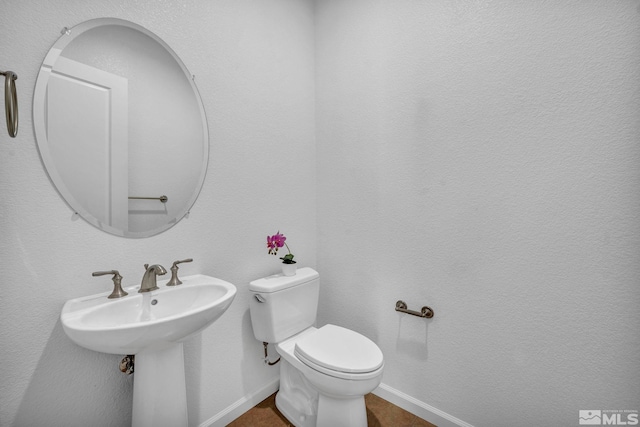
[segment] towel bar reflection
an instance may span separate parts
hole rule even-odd
[[[16,137],[18,129],[18,107],[17,94],[15,82],[18,79],[17,74],[11,71],[0,71],[0,75],[5,75],[5,105],[7,129],[10,136],[14,138]]]
[[[137,197],[131,196],[127,198],[130,199],[135,199],[154,200],[158,200],[162,202],[162,203],[166,203],[168,201],[168,197],[165,195],[163,195],[159,197]]]
[[[412,310],[407,309],[407,305],[404,301],[400,300],[396,302],[395,310],[404,313],[414,315],[420,317],[427,318],[431,318],[434,316],[434,312],[431,308],[427,306],[423,306],[420,312]]]

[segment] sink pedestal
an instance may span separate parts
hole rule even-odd
[[[135,355],[135,366],[133,396],[132,427],[150,427],[159,426],[188,427],[183,345],[182,343],[171,343],[161,347],[154,347],[143,350]]]

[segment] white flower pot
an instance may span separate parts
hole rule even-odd
[[[282,272],[284,276],[294,276],[296,273],[296,264],[290,264],[282,263]]]

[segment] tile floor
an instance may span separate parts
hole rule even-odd
[[[367,409],[367,417],[369,427],[436,427],[436,426],[398,407],[371,393],[365,396],[365,401]],[[275,393],[266,399],[228,425],[228,427],[288,427],[293,426],[278,410],[275,405]]]

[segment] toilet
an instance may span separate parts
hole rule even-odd
[[[260,341],[274,344],[281,357],[280,370],[280,386],[276,398],[276,406],[287,419],[297,427],[367,427],[367,420],[364,395],[374,390],[381,382],[384,364],[383,354],[375,343],[359,333],[336,325],[328,324],[319,328],[315,327],[319,293],[319,275],[313,268],[299,268],[294,276],[275,275],[252,281],[248,287],[251,293],[250,312],[254,335]]]

